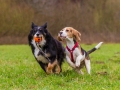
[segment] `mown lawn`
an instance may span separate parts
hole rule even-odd
[[[84,75],[80,75],[73,71],[69,65],[65,62],[63,65],[63,71],[61,74],[57,75],[58,74],[47,75],[40,67],[34,58],[28,45],[1,45],[0,48],[0,90],[31,90],[29,89],[34,90],[120,90],[120,44],[106,44],[104,43],[99,50],[98,50],[90,55],[91,59],[91,66],[92,70],[91,71],[91,75],[88,75],[86,72],[85,68],[83,69],[84,73]],[[88,45],[82,44],[82,47],[86,50],[88,50],[92,48],[96,44],[90,45]]]

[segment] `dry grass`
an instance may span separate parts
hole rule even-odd
[[[5,40],[2,40],[0,43],[4,44],[11,43],[16,43],[16,42],[16,38],[18,42],[17,43],[27,43],[27,36],[29,32],[31,25],[31,23],[32,21],[39,25],[41,25],[45,23],[46,22],[48,22],[48,29],[52,34],[52,35],[56,37],[57,33],[63,28],[67,26],[69,26],[73,27],[78,30],[82,33],[82,42],[89,43],[101,41],[108,42],[120,42],[120,37],[118,33],[120,33],[120,10],[120,5],[119,7],[120,2],[119,0],[113,1],[115,0],[102,0],[98,1],[94,0],[93,1],[89,0],[87,0],[79,2],[79,0],[78,1],[77,3],[70,2],[70,0],[65,1],[61,0],[60,1],[62,2],[57,3],[46,9],[42,8],[39,9],[42,11],[36,11],[36,9],[31,6],[32,5],[25,2],[25,0],[0,0],[0,11],[1,9],[0,16],[0,25],[1,25],[0,29],[0,33],[1,39],[5,39],[9,37],[10,41],[5,42]],[[23,41],[20,39],[24,37]],[[41,4],[36,4],[39,5]]]
[[[31,23],[32,20],[34,16],[33,12],[34,14],[34,11],[28,6],[24,4],[26,3],[21,3],[17,4],[15,1],[17,0],[0,0],[0,24],[1,25],[0,30],[0,35],[5,36],[7,35],[11,36],[15,35],[13,36],[22,36],[27,34],[28,33],[28,29],[30,29],[30,27],[28,27]]]

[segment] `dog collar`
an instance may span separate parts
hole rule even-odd
[[[68,49],[70,48],[66,45],[66,49],[70,52],[71,60],[74,64],[75,62],[73,58],[73,51],[74,51],[77,46],[78,48],[78,43],[77,41],[72,49]]]

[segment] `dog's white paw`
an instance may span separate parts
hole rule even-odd
[[[81,64],[77,62],[75,63],[76,67],[79,67],[80,65]]]

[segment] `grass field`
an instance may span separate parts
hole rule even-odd
[[[84,75],[80,75],[73,71],[69,65],[65,62],[63,65],[63,71],[62,73],[58,75],[54,74],[50,75],[46,75],[35,60],[28,45],[1,45],[0,48],[0,90],[34,90],[32,89],[37,90],[120,90],[120,44],[106,44],[104,43],[99,50],[98,50],[90,55],[91,59],[91,75],[88,75],[86,72],[85,68],[83,69],[84,73]],[[82,47],[86,50],[88,50],[92,48],[95,44],[91,45],[88,45],[82,44]]]

